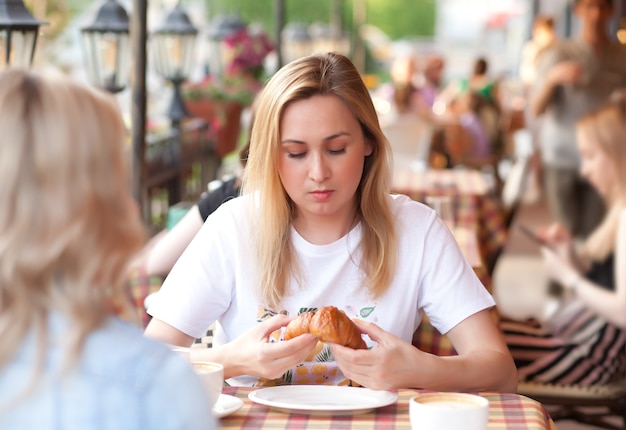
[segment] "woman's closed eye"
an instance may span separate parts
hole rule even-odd
[[[298,159],[300,158],[304,158],[304,157],[306,154],[306,152],[294,153],[288,152],[290,153],[287,153],[288,158]]]
[[[288,158],[299,159],[299,158],[303,158],[307,155],[307,151],[303,152],[288,152],[287,154]],[[333,155],[340,155],[345,153],[346,152],[346,148],[344,146],[343,148],[337,149],[327,149],[328,154]]]
[[[340,149],[329,149],[328,152],[332,155],[336,155],[343,154],[346,152],[346,148],[344,147]]]

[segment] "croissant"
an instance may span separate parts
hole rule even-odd
[[[366,344],[362,338],[360,332],[356,326],[346,314],[333,306],[319,308],[316,312],[303,312],[296,318],[287,325],[284,336],[284,340],[289,340],[302,334],[309,333],[317,337],[324,343],[334,343],[349,347],[353,349],[367,349]]]

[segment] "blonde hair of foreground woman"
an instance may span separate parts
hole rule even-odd
[[[17,351],[29,331],[35,328],[38,336],[38,356],[42,367],[45,354],[48,317],[52,312],[65,315],[70,321],[66,339],[69,350],[67,366],[77,359],[84,341],[112,312],[112,300],[118,298],[125,281],[127,263],[144,242],[143,227],[128,189],[129,181],[123,150],[126,130],[113,97],[78,85],[62,78],[44,78],[25,71],[9,70],[0,74],[0,203],[0,362],[0,370]]]
[[[361,126],[365,138],[373,147],[372,155],[366,157],[362,177],[357,190],[357,218],[362,224],[361,266],[369,283],[368,287],[375,297],[383,293],[391,282],[397,262],[397,241],[392,214],[389,206],[390,180],[389,166],[391,154],[390,146],[381,129],[370,95],[357,70],[347,57],[330,53],[322,55],[315,55],[290,63],[277,72],[266,85],[260,98],[256,117],[251,133],[250,150],[243,180],[243,194],[259,191],[260,210],[249,211],[257,216],[252,222],[253,241],[261,272],[260,281],[263,302],[276,307],[285,294],[287,280],[291,274],[298,274],[297,262],[292,258],[290,235],[291,222],[295,214],[295,208],[283,187],[278,172],[278,161],[280,146],[280,121],[288,104],[309,98],[314,95],[336,95],[348,106]]]

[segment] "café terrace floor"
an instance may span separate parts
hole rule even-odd
[[[516,229],[516,225],[523,224],[531,228],[540,226],[551,222],[551,218],[548,211],[544,200],[541,198],[535,202],[522,204],[513,222],[505,252],[500,258],[499,263],[502,262],[506,264],[506,272],[496,272],[500,282],[506,282],[507,279],[515,280],[527,278],[529,271],[534,269],[531,266],[541,259],[538,248],[531,242],[523,236],[523,234]],[[556,421],[557,430],[593,430],[601,428],[575,422],[570,420]],[[615,417],[610,421],[616,425],[620,425],[620,420]],[[551,406],[545,406],[549,411],[553,409]],[[525,257],[521,259],[515,258],[520,256]]]

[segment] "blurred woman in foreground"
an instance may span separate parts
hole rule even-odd
[[[0,75],[0,274],[0,428],[7,429],[198,429],[215,428],[203,387],[190,366],[161,345],[144,338],[138,328],[114,318],[113,304],[119,302],[126,277],[127,263],[144,242],[143,229],[135,203],[131,197],[123,146],[126,130],[113,98],[62,78],[54,79],[19,70],[7,70]]]

